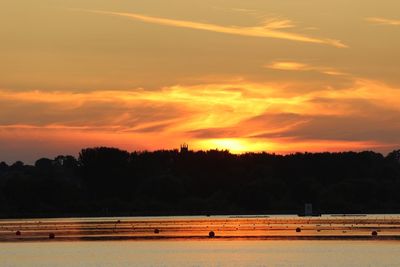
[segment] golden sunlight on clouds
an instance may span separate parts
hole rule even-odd
[[[283,39],[293,41],[311,43],[328,45],[340,48],[344,48],[348,47],[339,40],[320,38],[307,36],[302,34],[283,31],[280,29],[292,28],[293,26],[292,22],[288,20],[280,20],[282,21],[275,20],[267,21],[264,25],[249,27],[229,26],[225,26],[181,20],[162,18],[133,13],[114,12],[94,10],[86,10],[89,12],[117,16],[126,17],[131,19],[149,23],[175,27],[185,28],[208,31],[227,34],[255,37]]]
[[[55,140],[60,138],[66,142],[82,145],[116,145],[128,149],[147,149],[176,148],[180,143],[187,142],[195,149],[227,149],[237,153],[252,151],[288,152],[354,149],[385,148],[399,141],[400,90],[368,80],[355,80],[352,87],[335,90],[324,89],[298,94],[285,92],[285,87],[272,84],[245,83],[225,84],[213,84],[193,86],[173,86],[154,91],[140,89],[128,91],[97,91],[82,93],[29,91],[15,92],[0,90],[0,98],[5,104],[0,112],[0,137],[5,141],[18,133],[21,139],[35,136],[40,140]],[[7,120],[7,114],[13,114],[12,122]],[[296,84],[300,90],[308,84]]]
[[[400,20],[391,19],[376,17],[368,17],[370,18],[366,18],[366,20],[372,23],[380,25],[398,26],[400,26]]]
[[[295,62],[275,62],[270,65],[265,66],[272,69],[285,70],[299,70],[301,71],[306,70],[310,70],[311,68],[306,64]]]
[[[264,66],[267,68],[279,70],[298,71],[314,71],[329,75],[335,75],[333,76],[340,75],[346,75],[345,73],[335,70],[335,69],[316,66],[313,66],[308,64],[296,62],[288,61],[278,61]]]
[[[177,149],[182,142],[188,143],[191,149],[228,149],[233,152],[262,151],[284,153],[303,151],[376,150],[384,153],[397,148],[400,143],[400,52],[400,35],[394,32],[400,24],[396,11],[400,9],[400,2],[389,0],[369,0],[359,3],[352,1],[270,1],[160,0],[142,1],[44,0],[39,2],[23,0],[0,3],[0,59],[0,160],[34,160],[38,157],[69,153],[75,155],[84,146],[114,146],[129,150]]]

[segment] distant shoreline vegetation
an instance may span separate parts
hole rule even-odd
[[[264,153],[249,153],[238,155],[218,150],[200,151],[180,150],[163,150],[151,152],[128,152],[114,148],[98,147],[83,149],[77,158],[70,156],[59,156],[53,159],[43,158],[37,160],[34,165],[26,165],[19,161],[11,165],[0,162],[0,218],[37,217],[91,216],[202,215],[227,214],[273,214],[298,213],[302,211],[305,203],[312,203],[315,210],[322,213],[400,213],[400,150],[396,150],[385,156],[376,152],[300,153],[285,155],[279,155]]]

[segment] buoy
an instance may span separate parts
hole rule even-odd
[[[155,229],[154,232],[155,234],[159,234],[160,230],[159,229]]]
[[[296,232],[298,233],[301,232],[301,228],[297,227],[299,228],[296,228]]]
[[[373,236],[377,236],[378,235],[377,231],[372,231],[371,235]]]
[[[49,233],[49,239],[54,239],[55,238],[55,234],[53,233]]]
[[[18,229],[18,232],[17,230],[15,234],[18,236],[22,235],[21,234],[21,233]]]
[[[212,231],[210,231],[209,234],[209,238],[214,238],[215,237],[215,233]]]

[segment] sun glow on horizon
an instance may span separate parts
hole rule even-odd
[[[128,150],[152,150],[177,148],[182,141],[188,142],[193,148],[204,150],[213,149],[228,150],[234,153],[256,152],[287,153],[298,151],[335,151],[349,149],[385,149],[395,145],[392,140],[395,136],[388,135],[388,141],[380,141],[381,135],[370,127],[391,128],[394,135],[397,131],[397,117],[400,95],[399,91],[384,84],[366,80],[355,80],[350,87],[337,90],[315,90],[299,95],[287,89],[290,85],[283,85],[240,82],[227,84],[213,84],[165,87],[158,91],[135,89],[127,91],[100,91],[73,93],[64,92],[24,91],[16,93],[8,90],[0,90],[0,98],[13,104],[4,106],[1,112],[14,115],[14,124],[0,125],[0,137],[4,140],[18,139],[27,143],[36,141],[56,144],[62,139],[64,144],[74,144],[75,151],[88,146],[115,146]],[[375,110],[386,110],[388,107],[392,111],[385,116],[378,115]],[[353,120],[366,121],[362,124],[355,124]],[[297,83],[297,88],[308,86]],[[29,120],[25,111],[30,109]],[[38,106],[42,107],[37,110],[30,108]],[[5,140],[4,147],[10,146]],[[365,136],[362,140],[357,135]]]
[[[400,8],[399,2],[368,0],[359,9],[359,3],[346,1],[331,2],[312,0],[306,5],[279,1],[196,1],[184,0],[156,1],[114,1],[62,0],[42,0],[39,5],[33,1],[10,1],[1,8],[0,78],[0,160],[25,159],[67,153],[76,154],[82,147],[99,146],[113,146],[130,151],[141,150],[176,149],[185,141],[194,149],[226,149],[234,153],[258,152],[279,153],[355,150],[377,150],[384,153],[397,148],[400,143],[400,61],[398,57],[400,17],[392,12]],[[341,14],[339,24],[337,14]]]
[[[269,151],[271,146],[264,144],[259,144],[256,142],[249,142],[248,140],[229,138],[222,138],[220,139],[212,139],[204,140],[199,142],[199,149],[205,150],[212,149],[223,150],[227,150],[235,154],[239,154],[249,152],[254,152]]]

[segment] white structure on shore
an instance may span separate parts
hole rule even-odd
[[[305,206],[304,216],[313,216],[312,204],[308,203],[306,203]]]

